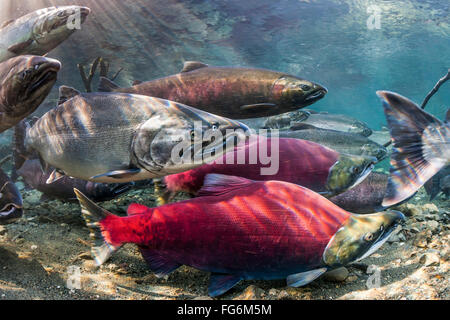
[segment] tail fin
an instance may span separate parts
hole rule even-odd
[[[398,203],[410,197],[423,185],[439,171],[450,159],[448,148],[449,128],[439,120],[419,107],[411,101],[395,93],[384,91],[378,91],[378,96],[384,100],[383,105],[390,132],[394,145],[394,150],[391,159],[391,164],[390,175],[386,193],[383,202],[383,206],[388,207]]]
[[[112,92],[120,88],[119,86],[112,81],[105,77],[100,77],[98,89],[98,91],[103,92]]]
[[[92,243],[91,253],[97,265],[100,266],[110,258],[114,252],[116,252],[120,247],[115,246],[107,242],[105,238],[101,227],[100,222],[109,216],[113,216],[113,214],[103,209],[90,200],[82,193],[78,189],[74,189],[82,210],[82,215],[90,231]]]

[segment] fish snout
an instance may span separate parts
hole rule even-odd
[[[45,57],[37,56],[31,56],[30,59],[29,63],[32,67],[34,70],[41,71],[45,71],[45,70],[57,72],[60,71],[60,70],[62,66],[61,62],[55,59]]]

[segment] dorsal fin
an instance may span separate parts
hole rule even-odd
[[[117,84],[105,77],[100,77],[98,90],[101,92],[112,92],[120,88]]]
[[[77,90],[71,87],[65,86],[64,85],[59,87],[59,96],[58,105],[60,105],[71,99],[76,96],[80,95],[81,93]]]
[[[195,61],[186,61],[182,70],[181,73],[184,73],[199,69],[209,67],[208,65],[201,62]]]
[[[293,122],[289,130],[296,131],[312,129],[318,129],[318,128],[310,124],[300,122],[296,123],[298,122],[294,123]]]
[[[134,80],[132,84],[132,86],[134,86],[139,85],[143,83],[143,81],[138,80]]]
[[[240,189],[253,183],[254,181],[247,179],[239,177],[223,175],[219,174],[209,174],[205,177],[203,186],[198,192],[197,196],[215,196],[219,195],[238,189]]]
[[[9,25],[15,21],[14,19],[10,19],[12,20],[8,20],[3,23],[0,27],[0,29],[2,29]]]

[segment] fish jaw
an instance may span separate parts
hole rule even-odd
[[[19,191],[15,185],[4,172],[0,170],[0,177],[3,183],[3,184],[0,190],[0,225],[4,225],[13,223],[22,217],[23,213],[23,202],[22,197]]]
[[[397,211],[388,211],[367,215],[352,215],[342,226],[331,239],[326,248],[323,254],[323,261],[328,267],[333,268],[344,266],[356,261],[362,260],[380,248],[387,240],[401,223],[405,222],[405,216],[401,213]]]

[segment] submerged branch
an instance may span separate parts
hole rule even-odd
[[[437,82],[435,86],[428,94],[423,102],[421,106],[422,109],[424,109],[428,102],[435,93],[439,90],[440,86],[448,80],[450,79],[450,69],[449,69],[447,74]]]
[[[102,59],[101,57],[97,57],[91,66],[88,77],[86,74],[85,67],[82,63],[77,65],[83,82],[86,90],[86,92],[92,92],[92,81],[97,69],[98,65],[101,61]]]

